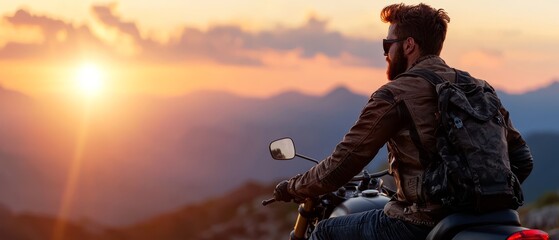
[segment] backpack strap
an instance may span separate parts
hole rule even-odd
[[[405,106],[403,106],[401,112],[405,118],[409,118],[410,122],[410,137],[412,141],[418,150],[419,154],[419,159],[423,167],[427,167],[431,161],[431,155],[429,152],[421,142],[420,139],[419,134],[409,110],[405,104],[401,104]],[[435,87],[439,84],[447,81],[441,77],[437,74],[430,70],[426,69],[415,69],[410,71],[405,72],[397,76],[397,78],[404,76],[409,76],[420,77],[426,80]]]
[[[412,141],[418,150],[419,156],[419,160],[421,164],[423,167],[427,167],[429,164],[430,155],[421,142],[419,136],[419,134],[416,127],[415,128],[415,123],[412,117],[406,104],[402,102],[399,106],[398,110],[400,113],[402,118],[404,119],[408,119],[409,121],[409,125],[410,137]]]
[[[446,80],[441,77],[441,76],[430,70],[426,69],[416,69],[409,71],[402,74],[400,75],[405,75],[418,76],[426,80],[434,86],[445,82]]]

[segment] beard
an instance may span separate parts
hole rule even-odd
[[[394,58],[390,60],[388,58],[386,59],[388,63],[387,74],[388,80],[394,80],[399,74],[403,73],[407,70],[407,66],[408,58],[404,55],[403,48],[400,46],[395,46],[397,47],[396,54]]]

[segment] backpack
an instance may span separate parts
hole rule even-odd
[[[455,69],[456,79],[454,83],[447,81],[437,74],[427,69],[417,69],[401,74],[406,75],[418,76],[430,82],[436,89],[438,105],[438,126],[435,133],[437,154],[429,153],[419,141],[416,128],[409,129],[412,140],[420,152],[420,159],[425,169],[422,182],[424,192],[430,199],[454,211],[486,212],[503,209],[516,209],[523,204],[523,197],[519,181],[511,170],[506,136],[507,128],[504,118],[500,110],[502,106],[493,88],[484,81],[477,80],[466,72]]]

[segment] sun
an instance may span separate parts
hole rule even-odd
[[[91,63],[87,63],[82,65],[78,68],[76,76],[76,80],[77,86],[81,93],[89,97],[99,95],[102,90],[103,86],[103,71],[96,65]]]

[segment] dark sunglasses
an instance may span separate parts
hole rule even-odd
[[[383,42],[384,56],[387,56],[389,50],[392,45],[393,44],[397,42],[404,41],[405,39],[405,38],[403,39],[383,39]]]

